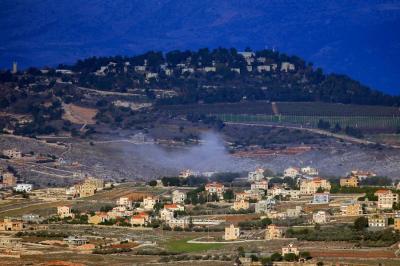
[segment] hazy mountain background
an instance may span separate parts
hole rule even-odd
[[[135,0],[131,1],[115,0],[1,0],[0,5],[0,68],[9,68],[13,60],[17,60],[22,67],[33,66],[54,65],[73,62],[77,59],[95,55],[133,55],[152,49],[165,51],[175,49],[196,49],[200,47],[214,47],[221,46],[242,49],[248,46],[255,49],[266,48],[275,48],[286,53],[299,55],[330,72],[344,73],[374,88],[400,95],[400,1],[366,0],[359,1],[347,0],[340,1],[324,0],[240,0],[185,0],[177,1]]]

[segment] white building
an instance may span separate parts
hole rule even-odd
[[[231,68],[230,70],[233,72],[235,72],[239,74],[241,73],[241,72],[240,68]]]
[[[264,169],[260,168],[256,169],[255,171],[251,172],[248,173],[248,180],[252,182],[257,181],[262,181],[260,180],[264,179]]]
[[[246,59],[247,59],[251,58],[255,56],[255,53],[254,52],[250,52],[242,51],[244,52],[239,52],[237,53],[241,55]]]
[[[393,208],[393,204],[397,204],[399,201],[399,196],[397,193],[393,193],[391,190],[387,189],[379,189],[381,190],[377,190],[374,195],[378,197],[378,209],[391,209]]]
[[[313,168],[313,167],[308,166],[306,167],[301,168],[301,173],[305,175],[312,176],[318,176],[319,172],[317,168]]]
[[[384,228],[388,226],[388,218],[383,216],[377,216],[379,215],[368,218],[368,226],[372,228]]]
[[[229,225],[231,226],[225,227],[225,232],[224,239],[227,240],[234,240],[238,239],[240,235],[240,231],[239,227],[236,227],[232,224]]]
[[[149,197],[144,198],[143,201],[143,208],[146,210],[153,210],[154,206],[157,202],[157,199],[154,197],[149,196]]]
[[[3,155],[8,157],[12,159],[18,159],[22,158],[22,154],[21,151],[18,150],[14,148],[12,149],[3,150]]]
[[[66,218],[67,217],[72,217],[73,219],[74,215],[71,211],[71,208],[68,206],[58,206],[57,209],[57,215],[62,219]]]
[[[266,180],[262,180],[260,181],[255,181],[255,182],[251,184],[251,190],[261,189],[263,190],[267,190],[268,188],[268,181]]]
[[[149,73],[146,73],[146,79],[154,78],[158,78],[158,73],[151,72],[147,72]]]
[[[313,222],[317,224],[323,224],[327,223],[327,213],[324,211],[319,211],[313,214]]]
[[[132,208],[132,201],[128,199],[130,198],[127,197],[120,197],[116,202],[117,205],[119,206],[123,206],[128,208]]]
[[[299,251],[297,247],[295,247],[293,243],[290,243],[288,246],[284,247],[282,247],[282,256],[286,256],[284,255],[292,253],[295,254],[297,256],[298,256],[300,252]]]
[[[203,70],[205,72],[216,72],[216,67],[204,67]]]
[[[262,72],[269,72],[271,71],[271,67],[268,65],[260,65],[258,66],[257,67],[257,72],[261,73]]]
[[[292,167],[290,167],[284,170],[284,176],[286,177],[290,177],[294,178],[298,176],[299,174],[300,176],[300,169],[298,168]]]
[[[142,72],[146,71],[146,66],[138,65],[136,66],[134,66],[135,73],[136,72]]]
[[[18,192],[31,192],[33,187],[32,184],[17,184],[14,188],[15,191]]]
[[[276,203],[275,199],[271,198],[266,199],[268,200],[262,200],[255,203],[255,213],[266,213],[271,210]]]
[[[300,216],[302,211],[302,207],[301,206],[297,206],[294,208],[290,208],[286,210],[286,216],[290,218],[295,218]]]
[[[167,209],[162,209],[160,212],[160,218],[162,221],[166,221],[170,220],[174,218],[174,211]]]
[[[294,64],[292,64],[288,62],[282,62],[281,67],[281,71],[287,72],[290,71],[295,70],[295,68]]]
[[[185,201],[187,197],[186,193],[182,192],[178,190],[176,190],[172,192],[172,202],[175,203],[184,203],[184,201]]]
[[[184,228],[188,227],[190,222],[190,218],[188,217],[181,217],[179,218],[173,218],[169,220],[166,221],[168,226],[172,227],[170,228],[175,228],[179,227],[180,228]]]

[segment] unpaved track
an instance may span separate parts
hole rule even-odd
[[[297,126],[281,125],[262,124],[258,123],[252,123],[230,122],[224,122],[225,124],[230,125],[252,126],[261,127],[283,128],[299,130],[306,131],[317,134],[335,138],[359,144],[378,144],[378,143],[371,141],[360,139],[353,137],[345,135],[333,133],[328,131],[317,129]],[[384,146],[393,148],[400,149],[400,146],[395,145],[383,144],[379,144]]]

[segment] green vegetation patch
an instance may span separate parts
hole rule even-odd
[[[199,244],[188,243],[186,242],[192,239],[185,238],[184,239],[174,240],[172,240],[166,243],[166,249],[171,252],[183,253],[194,252],[198,252],[221,248],[224,244],[215,243]]]

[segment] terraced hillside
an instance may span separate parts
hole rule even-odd
[[[173,114],[200,114],[216,116],[224,121],[237,122],[258,122],[287,123],[312,127],[317,127],[319,120],[327,121],[333,126],[337,123],[343,128],[348,126],[371,131],[397,131],[400,126],[400,109],[397,107],[354,105],[339,104],[315,102],[283,102],[273,103],[274,107],[274,112],[271,103],[261,101],[259,102],[253,102],[214,104],[182,105],[166,106],[161,109]]]

